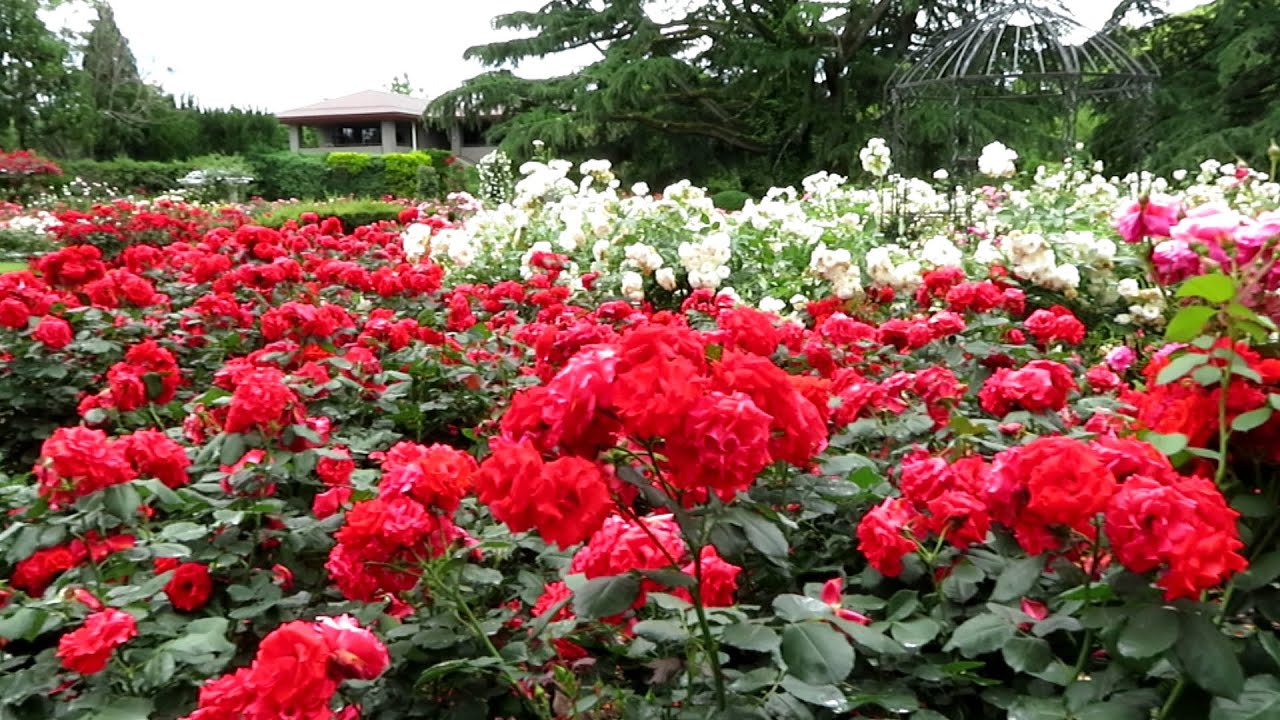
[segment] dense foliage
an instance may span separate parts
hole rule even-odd
[[[1104,719],[1265,718],[1280,701],[1280,558],[1276,437],[1280,362],[1265,354],[1275,333],[1276,186],[1247,169],[1210,170],[1173,194],[1125,200],[1119,183],[1048,173],[970,192],[988,208],[975,225],[924,224],[917,235],[892,222],[933,202],[919,181],[902,178],[902,208],[825,174],[726,214],[687,184],[621,199],[607,162],[585,163],[577,180],[560,160],[528,165],[510,204],[489,209],[464,196],[446,208],[404,208],[394,220],[352,228],[312,214],[266,229],[235,207],[212,212],[163,199],[46,216],[7,207],[4,222],[38,225],[58,244],[23,271],[0,276],[0,395],[6,440],[0,500],[10,519],[0,538],[0,703],[13,718],[799,718],[860,717]],[[768,311],[740,303],[776,291],[743,281],[762,275],[810,294]],[[1096,321],[1067,305],[1133,293],[1125,320]],[[886,170],[890,160],[873,142],[864,159],[870,171]],[[1003,174],[1011,151],[994,147],[983,166]],[[878,220],[853,223],[854,204]],[[1148,331],[1112,335],[1125,321]]]

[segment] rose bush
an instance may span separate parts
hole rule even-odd
[[[178,203],[95,210],[56,229],[61,248],[0,279],[0,421],[6,434],[0,539],[0,706],[14,718],[493,718],[806,718],[815,717],[1258,718],[1280,703],[1280,564],[1274,444],[1280,365],[1268,358],[1270,221],[1255,215],[1256,187],[1231,188],[1237,210],[1121,208],[1119,232],[1144,262],[1122,272],[1157,294],[1172,344],[1134,332],[1123,340],[1071,309],[1072,293],[1029,271],[1045,264],[1008,232],[991,258],[926,239],[929,257],[962,259],[912,266],[903,249],[872,252],[818,223],[825,245],[782,248],[799,265],[765,265],[748,239],[777,231],[735,215],[727,236],[689,226],[696,189],[631,202],[628,230],[651,247],[618,246],[642,278],[643,302],[564,247],[536,245],[553,206],[609,186],[608,168],[597,163],[571,188],[560,166],[529,167],[516,198],[543,198],[502,246],[477,245],[495,214],[527,213],[511,205],[461,220],[432,215],[353,229],[314,216],[263,229],[238,211],[212,212]],[[733,272],[770,267],[765,282],[810,289],[785,318],[706,287],[727,247]],[[1200,258],[1192,272],[1171,278],[1157,253],[1166,231]],[[655,293],[676,226],[687,228],[682,279]],[[834,186],[802,200],[769,200],[802,231]],[[1058,223],[1033,187],[1001,217]],[[1095,245],[1108,237],[1114,195],[1091,212]],[[494,262],[459,263],[472,249]]]

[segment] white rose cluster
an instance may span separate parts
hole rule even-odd
[[[634,243],[627,246],[624,252],[625,256],[624,265],[638,269],[642,275],[650,275],[664,266],[664,259],[653,246],[642,243]]]
[[[842,248],[832,249],[821,243],[812,251],[810,258],[809,273],[830,283],[834,294],[842,300],[860,296],[863,291],[860,268],[853,263],[850,251]]]
[[[889,244],[873,248],[867,252],[865,257],[867,274],[871,281],[879,285],[891,287],[897,292],[912,292],[922,283],[922,267],[919,261],[909,259],[907,251],[899,245]]]
[[[1044,236],[1037,233],[1024,233],[1015,230],[1005,237],[1005,249],[1012,273],[1017,277],[1027,280],[1046,289],[1062,292],[1069,297],[1075,297],[1080,281],[1079,269],[1074,265],[1069,263],[1059,263],[1052,246]]]
[[[892,166],[890,149],[883,138],[873,137],[868,142],[866,146],[860,150],[859,156],[863,169],[869,173],[879,178],[885,177]]]
[[[678,248],[678,254],[681,264],[687,273],[689,285],[695,289],[717,289],[723,281],[729,277],[730,271],[728,264],[732,256],[732,240],[726,232],[713,232],[694,242],[682,242]]]
[[[980,173],[993,177],[1009,177],[1016,173],[1015,161],[1019,158],[1017,153],[998,141],[989,144],[984,147],[978,160],[978,168]]]
[[[1133,278],[1126,278],[1119,281],[1116,287],[1118,294],[1129,303],[1128,312],[1118,315],[1116,321],[1125,324],[1131,323],[1141,325],[1158,326],[1163,323],[1166,306],[1164,296],[1159,288],[1143,288]]]

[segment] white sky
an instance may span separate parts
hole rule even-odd
[[[192,94],[207,107],[237,106],[279,111],[367,89],[386,89],[393,77],[407,72],[413,87],[432,98],[482,71],[478,63],[462,59],[466,47],[513,36],[492,30],[492,17],[516,10],[537,10],[544,0],[370,0],[340,3],[335,0],[109,0],[145,78],[176,95]],[[521,65],[520,75],[538,77],[569,72],[592,59],[593,50]],[[1078,21],[1090,27],[1100,27],[1110,15],[1116,0],[1065,0]],[[1207,0],[1168,0],[1167,6],[1176,11],[1201,4]],[[57,21],[84,28],[87,15],[70,16],[65,11]]]

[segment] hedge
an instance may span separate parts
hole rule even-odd
[[[271,207],[254,216],[257,222],[266,227],[279,228],[290,220],[298,221],[302,214],[310,212],[317,214],[321,218],[336,217],[342,224],[345,231],[350,232],[357,227],[383,221],[396,221],[400,212],[405,209],[405,205],[369,200],[340,200],[331,202],[309,202]]]

